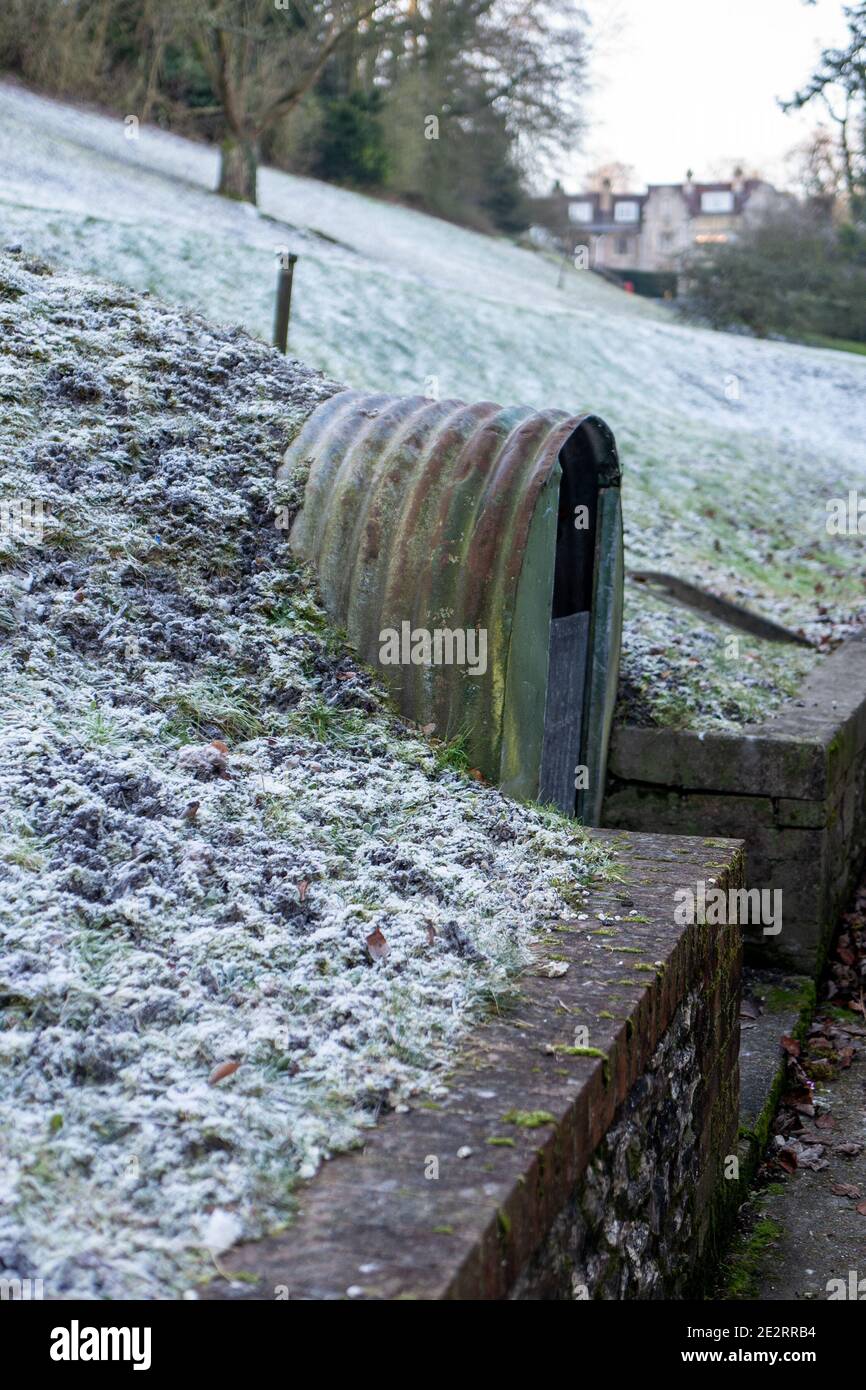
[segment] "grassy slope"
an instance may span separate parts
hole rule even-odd
[[[212,196],[217,156],[203,147],[150,130],[127,142],[121,121],[74,110],[0,85],[0,137],[10,152],[0,188],[0,218],[5,238],[20,239],[48,256],[197,307],[216,320],[238,323],[267,338],[271,323],[275,249],[287,244],[299,252],[292,331],[293,350],[346,384],[409,393],[437,389],[441,394],[593,409],[615,428],[625,467],[627,551],[631,567],[668,569],[803,631],[825,646],[843,635],[864,616],[862,541],[825,534],[826,501],[862,483],[862,441],[866,434],[866,364],[855,357],[787,344],[763,343],[679,325],[661,308],[625,295],[589,275],[572,273],[558,291],[558,266],[539,255],[329,186],[265,169],[261,181],[261,215]],[[734,657],[725,646],[726,631],[629,590],[624,651],[624,688],[631,717],[672,720],[704,727],[759,718],[792,691],[812,656],[743,639]]]
[[[528,963],[553,918],[572,915],[583,885],[605,862],[576,826],[518,805],[449,769],[447,755],[394,719],[370,677],[347,656],[274,524],[276,507],[298,505],[298,478],[275,484],[274,467],[301,421],[334,385],[246,336],[20,255],[0,255],[0,497],[44,500],[44,533],[0,536],[0,1271],[45,1280],[46,1297],[171,1297],[214,1273],[208,1251],[271,1228],[291,1214],[291,1186],[332,1150],[353,1144],[380,1111],[435,1091],[467,1029]],[[391,952],[373,961],[365,940],[380,929]],[[235,1075],[209,1086],[211,1069],[230,1060],[241,1064]],[[225,767],[213,739],[229,746]]]

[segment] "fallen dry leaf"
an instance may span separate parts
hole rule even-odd
[[[795,1057],[799,1057],[801,1053],[801,1047],[799,1042],[794,1038],[787,1036],[783,1036],[780,1041],[782,1047],[788,1055]]]
[[[827,1137],[816,1130],[810,1130],[804,1128],[795,1136],[800,1143],[808,1145],[818,1145],[823,1148],[828,1142]]]
[[[862,1192],[860,1188],[854,1184],[832,1183],[831,1190],[833,1194],[853,1199],[858,1199],[862,1197]]]
[[[377,928],[365,938],[371,958],[375,961],[386,959],[390,952],[390,948],[381,930]]]
[[[228,746],[225,742],[219,739],[215,739],[211,741],[211,745],[224,755],[227,755],[229,751]]]
[[[431,924],[427,924],[426,931],[427,929],[427,944],[431,945],[435,942],[437,935],[435,928]]]
[[[866,1201],[857,1204],[856,1210],[860,1215],[866,1216]]]
[[[310,884],[308,879],[302,879],[297,885],[300,902],[304,902]]]
[[[812,1093],[806,1086],[787,1093],[783,1099],[784,1104],[795,1110],[799,1113],[810,1118],[814,1117],[814,1102]]]
[[[210,1085],[214,1085],[237,1071],[241,1064],[237,1061],[229,1060],[218,1065],[213,1069],[208,1079]]]

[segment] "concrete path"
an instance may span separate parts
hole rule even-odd
[[[859,1298],[866,1302],[866,1044],[866,1039],[851,1038],[861,1046],[849,1069],[839,1071],[833,1081],[816,1084],[816,1117],[823,1126],[813,1131],[825,1140],[823,1153],[813,1161],[828,1164],[818,1171],[800,1166],[781,1183],[772,1182],[760,1200],[761,1220],[778,1226],[777,1237],[766,1226],[763,1233],[769,1237],[756,1295],[760,1300],[800,1300],[851,1297],[860,1280]],[[832,1128],[823,1128],[831,1120]]]

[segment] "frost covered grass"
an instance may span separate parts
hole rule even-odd
[[[335,385],[245,336],[18,254],[0,257],[0,447],[3,498],[44,498],[44,530],[4,536],[0,577],[0,1272],[44,1279],[46,1296],[173,1298],[216,1274],[210,1252],[290,1221],[294,1186],[332,1152],[354,1145],[382,1111],[437,1094],[468,1031],[534,967],[553,921],[573,916],[592,877],[606,872],[606,858],[575,825],[508,800],[456,771],[459,750],[434,746],[393,716],[372,675],[349,657],[274,523],[279,508],[297,505],[299,478],[275,484],[274,468],[301,422]]]
[[[590,410],[603,414],[615,431],[623,458],[627,561],[633,569],[664,569],[809,635],[821,652],[862,624],[864,613],[863,538],[827,536],[826,502],[863,486],[863,440],[866,435],[866,360],[852,355],[715,333],[681,325],[660,307],[621,293],[590,275],[571,273],[558,290],[559,265],[540,255],[324,184],[263,170],[260,212],[215,198],[217,155],[208,148],[143,127],[139,141],[125,140],[123,120],[82,112],[0,83],[0,136],[6,152],[0,192],[2,234],[58,261],[147,290],[268,338],[272,320],[276,249],[287,246],[298,252],[291,336],[294,351],[347,385]],[[742,638],[737,659],[725,658],[726,627],[662,605],[629,586],[624,642],[622,714],[646,722],[684,722],[696,728],[725,727],[763,718],[778,707],[820,655]]]

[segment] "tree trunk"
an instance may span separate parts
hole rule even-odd
[[[221,143],[221,162],[218,192],[225,196],[254,204],[257,202],[257,173],[259,153],[257,140],[239,136],[229,133]]]

